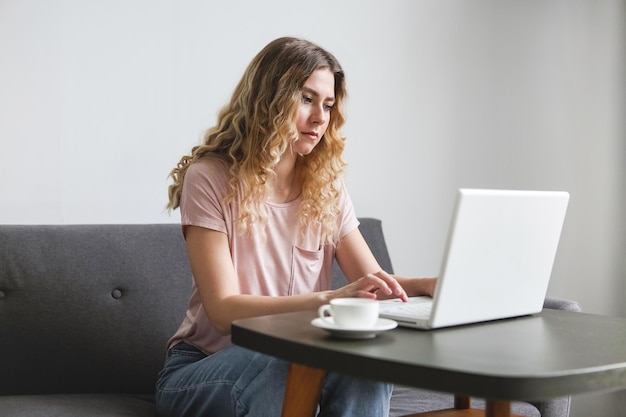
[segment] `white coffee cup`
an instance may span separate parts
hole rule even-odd
[[[361,298],[338,298],[330,301],[330,304],[322,305],[318,310],[319,317],[327,324],[352,329],[369,329],[376,325],[379,315],[379,304],[377,300]]]

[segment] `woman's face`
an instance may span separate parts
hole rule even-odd
[[[330,120],[330,111],[335,102],[334,87],[335,83],[334,74],[327,68],[314,71],[304,84],[302,91],[302,100],[299,106],[296,122],[296,126],[298,131],[298,139],[293,144],[293,148],[297,153],[305,155],[310,153],[319,142],[322,137],[325,133]]]

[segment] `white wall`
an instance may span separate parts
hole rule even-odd
[[[625,0],[465,1],[438,0],[293,2],[276,0],[231,2],[155,0],[112,1],[46,0],[0,0],[0,109],[1,223],[119,223],[178,222],[178,216],[164,213],[168,172],[211,123],[253,55],[270,40],[283,35],[305,36],[335,53],[346,69],[350,98],[348,105],[348,184],[359,215],[382,218],[396,272],[407,275],[437,275],[455,190],[459,187],[562,189],[572,193],[570,207],[549,291],[550,295],[578,299],[587,312],[626,316],[622,299],[626,290],[625,149],[626,125],[626,4]],[[616,396],[594,395],[574,402],[573,415],[601,415],[600,404],[619,401]]]

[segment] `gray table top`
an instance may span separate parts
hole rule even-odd
[[[362,377],[422,388],[499,400],[538,400],[585,392],[626,389],[626,319],[551,310],[545,310],[537,315],[473,325],[427,331],[399,328],[378,334],[375,338],[366,340],[348,340],[336,338],[309,323],[317,316],[312,312],[300,312],[238,320],[232,325],[232,339],[235,344],[301,364]]]

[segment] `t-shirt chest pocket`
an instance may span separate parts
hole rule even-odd
[[[324,263],[324,249],[312,251],[293,246],[292,249],[292,260],[290,281],[289,288],[289,295],[309,293],[321,290],[321,274]]]

